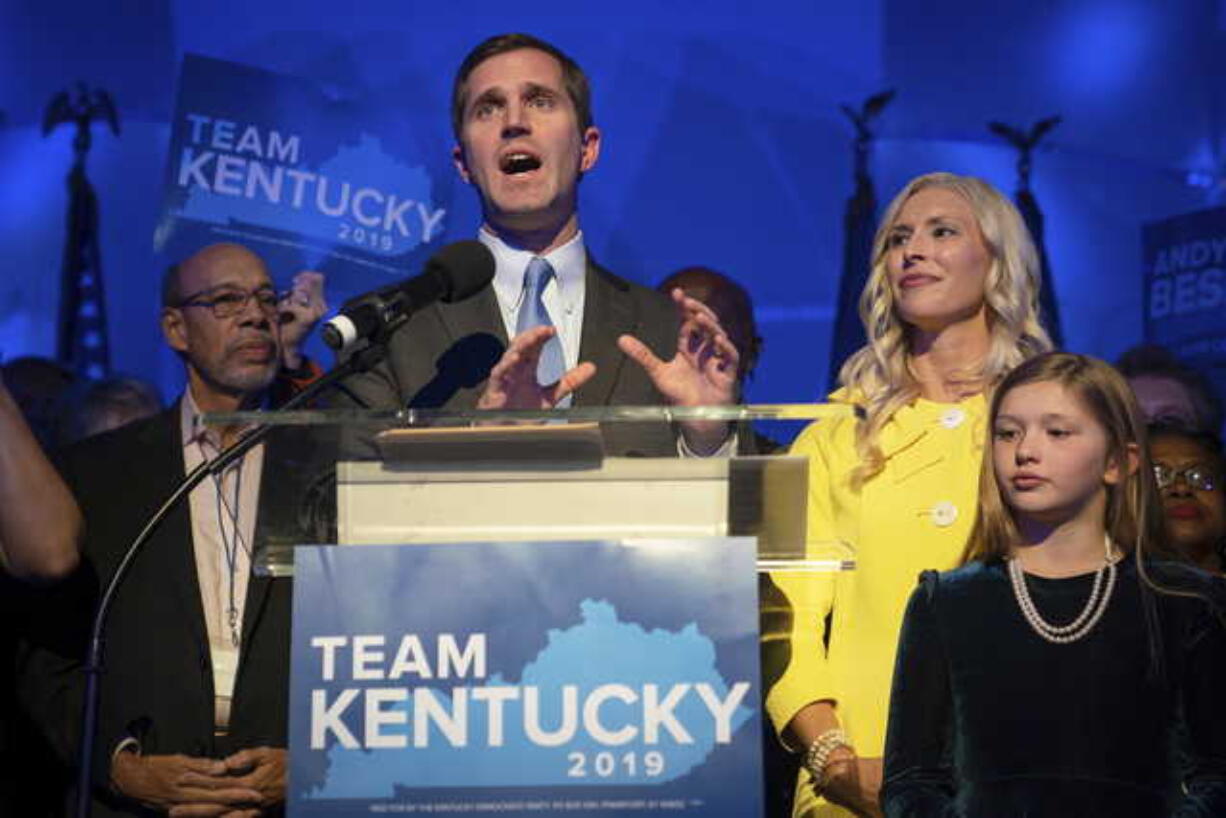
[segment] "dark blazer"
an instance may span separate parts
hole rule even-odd
[[[139,554],[116,596],[106,629],[97,739],[94,750],[95,815],[140,815],[145,811],[127,802],[119,802],[106,792],[111,751],[126,735],[140,739],[145,754],[182,754],[218,758],[245,747],[286,746],[291,596],[290,581],[251,576],[245,605],[240,662],[235,683],[229,735],[220,740],[213,735],[214,696],[210,655],[192,544],[189,506],[185,499],[172,511]],[[89,611],[131,541],[184,476],[178,404],[155,417],[83,442],[65,455],[61,468],[82,509],[86,523],[85,568],[75,582],[77,606]],[[295,483],[299,452],[288,452],[273,439],[266,445],[256,537],[257,544],[270,524],[267,508],[293,508],[287,500],[302,491]],[[80,691],[79,660],[59,666]]]
[[[490,372],[509,344],[493,288],[491,284],[466,301],[452,304],[435,303],[417,312],[391,335],[386,359],[370,371],[347,380],[342,387],[349,403],[370,408],[442,408],[459,410],[474,408]],[[615,342],[621,334],[633,334],[645,343],[662,359],[671,359],[676,347],[678,321],[675,309],[667,296],[615,276],[588,259],[585,301],[579,359],[596,364],[596,375],[575,393],[574,406],[655,405],[663,401],[640,366],[622,353]],[[668,424],[605,425],[606,449],[610,454],[664,456],[676,454],[675,434]]]

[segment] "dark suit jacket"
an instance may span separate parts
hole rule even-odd
[[[241,652],[232,705],[230,732],[223,740],[213,736],[214,695],[210,655],[192,544],[189,506],[185,499],[171,512],[134,561],[115,598],[106,630],[94,771],[101,798],[95,798],[94,815],[138,815],[144,811],[100,792],[108,780],[110,754],[124,736],[138,737],[146,754],[184,754],[217,758],[244,747],[286,746],[291,596],[290,581],[251,576],[245,605]],[[61,468],[82,509],[86,523],[85,566],[74,584],[76,605],[89,611],[134,537],[184,476],[178,404],[156,417],[83,442],[65,455]],[[257,544],[271,523],[269,509],[294,508],[291,499],[302,491],[295,481],[301,452],[290,452],[274,438],[266,445],[256,536]],[[79,661],[58,666],[80,691]]]
[[[474,408],[491,370],[509,343],[492,284],[468,300],[452,304],[435,303],[419,311],[391,335],[386,359],[368,372],[346,380],[343,388],[351,403],[372,408],[442,408],[458,410]],[[671,359],[676,347],[678,320],[672,302],[660,293],[623,280],[588,260],[585,301],[579,359],[596,364],[596,376],[576,392],[574,406],[655,405],[663,401],[640,366],[622,353],[615,343],[620,334],[633,334],[645,343],[662,359]],[[618,455],[675,456],[675,434],[668,424],[605,425],[606,451]]]

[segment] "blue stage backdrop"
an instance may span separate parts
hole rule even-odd
[[[98,192],[113,366],[160,380],[169,396],[178,390],[180,365],[161,343],[156,324],[160,260],[153,251],[172,127],[177,127],[174,91],[185,54],[199,54],[306,81],[338,111],[350,107],[364,125],[321,134],[299,129],[307,167],[325,160],[311,151],[369,134],[399,163],[428,170],[431,206],[445,209],[441,242],[472,237],[479,222],[476,198],[451,171],[448,103],[452,73],[469,48],[494,32],[527,31],[555,42],[576,57],[592,78],[596,120],[605,134],[601,159],[581,187],[581,218],[589,248],[604,266],[649,285],[682,266],[705,263],[745,282],[756,300],[766,344],[750,399],[802,400],[823,392],[842,248],[841,213],[852,186],[851,129],[838,108],[889,87],[899,94],[878,124],[873,170],[882,207],[909,177],[936,169],[976,174],[1011,192],[1015,177],[1012,151],[986,131],[987,121],[1029,122],[1056,113],[1065,120],[1035,157],[1033,185],[1047,218],[1048,246],[1069,347],[1111,358],[1142,338],[1144,285],[1136,249],[1141,225],[1223,203],[1220,111],[1226,110],[1226,48],[1221,1],[1071,0],[1052,5],[1020,0],[869,0],[852,3],[627,0],[593,7],[543,0],[510,6],[485,0],[440,3],[371,0],[356,7],[321,1],[157,0],[128,4],[12,0],[0,6],[0,259],[0,355],[52,352],[71,134],[39,135],[43,107],[51,95],[82,79],[112,91],[124,121],[118,139],[98,128],[88,170]],[[274,278],[287,283],[300,263],[319,263],[342,284],[326,254],[273,260]],[[247,100],[213,100],[240,110]]]

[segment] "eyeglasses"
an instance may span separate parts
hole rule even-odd
[[[252,291],[228,290],[206,297],[207,290],[184,298],[177,306],[181,308],[188,307],[208,307],[217,319],[230,318],[243,312],[252,298],[256,300],[257,306],[265,313],[271,315],[276,313],[281,296],[268,286]]]
[[[1165,465],[1156,463],[1153,467],[1157,484],[1160,489],[1165,489],[1181,478],[1191,488],[1204,491],[1213,491],[1218,482],[1218,475],[1210,468],[1201,464],[1192,464],[1181,469],[1175,469]]]

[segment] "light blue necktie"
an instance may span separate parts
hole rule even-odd
[[[554,326],[543,302],[543,292],[549,281],[556,276],[551,265],[544,258],[534,257],[525,269],[523,294],[517,321],[516,334],[521,334],[529,329],[540,326]],[[559,380],[565,371],[565,362],[560,338],[556,335],[547,341],[542,349],[538,364],[537,375],[540,384],[549,385]],[[570,395],[558,405],[565,406],[570,405]]]

